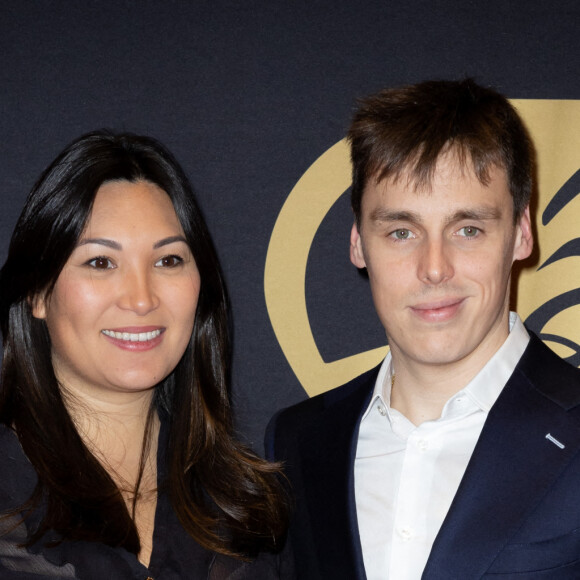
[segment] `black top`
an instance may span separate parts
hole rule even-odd
[[[184,580],[268,580],[289,579],[293,576],[286,563],[287,559],[265,553],[252,562],[244,562],[208,551],[200,546],[185,532],[171,506],[168,497],[160,490],[157,502],[151,560],[148,568],[139,562],[136,556],[123,548],[115,548],[96,542],[64,541],[54,547],[47,547],[46,542],[59,536],[48,534],[27,550],[18,546],[26,540],[28,529],[35,529],[41,517],[41,510],[36,511],[22,523],[18,523],[20,518],[0,519],[0,579],[5,580],[67,579],[84,580]],[[23,504],[31,495],[37,482],[36,472],[24,454],[15,432],[0,424],[0,512],[6,512]]]

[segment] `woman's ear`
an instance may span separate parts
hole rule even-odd
[[[46,295],[44,292],[28,298],[29,303],[31,308],[32,314],[35,318],[42,319],[46,319],[46,313],[47,309],[46,304],[47,300]]]

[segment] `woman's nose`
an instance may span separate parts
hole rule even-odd
[[[119,307],[125,310],[131,310],[140,316],[144,316],[159,306],[159,300],[154,285],[151,274],[145,272],[133,271],[125,274],[123,278],[121,291],[119,299]]]

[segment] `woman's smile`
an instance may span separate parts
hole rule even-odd
[[[155,328],[150,330],[123,329],[113,330],[103,329],[101,332],[111,344],[130,351],[139,352],[145,351],[154,348],[159,345],[162,341],[165,328]]]

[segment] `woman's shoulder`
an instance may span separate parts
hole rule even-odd
[[[0,512],[16,507],[27,501],[34,489],[37,479],[35,470],[24,453],[14,430],[4,424],[0,424]]]
[[[292,562],[290,558],[286,557],[285,551],[279,554],[262,553],[256,558],[250,561],[242,561],[229,557],[217,553],[213,559],[208,578],[211,580],[254,580],[258,578],[261,580],[295,580],[294,570]]]
[[[12,465],[20,467],[21,469],[32,468],[30,463],[26,457],[16,433],[12,428],[4,424],[0,424],[0,466],[7,466]]]

